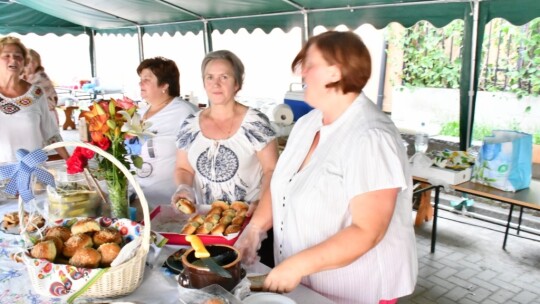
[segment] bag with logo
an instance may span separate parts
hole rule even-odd
[[[491,136],[485,137],[482,146],[475,163],[472,181],[484,184],[501,190],[514,192],[521,189],[528,188],[532,177],[532,135],[522,132],[502,130],[494,130]]]

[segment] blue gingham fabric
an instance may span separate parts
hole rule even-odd
[[[34,198],[31,185],[31,176],[35,175],[38,181],[48,185],[55,186],[54,176],[47,171],[38,166],[46,161],[47,161],[47,155],[44,151],[40,149],[30,152],[24,149],[19,149],[16,153],[18,163],[0,166],[0,179],[8,179],[10,180],[5,189],[5,192],[14,196],[19,194],[25,203]]]

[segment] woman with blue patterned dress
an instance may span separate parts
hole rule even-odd
[[[0,39],[0,158],[0,162],[17,162],[16,153],[18,149],[24,149],[32,151],[52,143],[62,141],[57,122],[49,110],[46,95],[41,87],[28,83],[20,77],[27,62],[27,49],[18,38],[7,36]],[[64,160],[70,156],[64,147],[55,149]]]
[[[242,88],[244,69],[242,62],[232,52],[223,50],[207,54],[202,63],[202,71],[204,86],[211,105],[203,111],[190,115],[183,123],[178,134],[176,143],[178,147],[175,175],[175,180],[179,188],[172,198],[173,202],[183,197],[194,201],[198,204],[210,204],[217,200],[231,202],[239,200],[254,205],[260,200],[269,199],[269,182],[278,158],[276,139],[276,134],[266,116],[257,110],[244,106],[235,100],[236,93]]]

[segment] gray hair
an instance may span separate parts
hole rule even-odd
[[[236,55],[230,51],[226,50],[219,50],[212,52],[208,53],[204,58],[202,62],[201,68],[201,72],[204,80],[204,72],[206,67],[211,61],[220,59],[229,62],[233,68],[234,78],[238,87],[239,92],[242,88],[244,76],[244,66],[240,59]]]

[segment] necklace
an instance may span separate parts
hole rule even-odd
[[[235,116],[236,102],[235,105],[233,107],[233,115],[230,119],[230,122],[229,127],[227,131],[225,131],[223,127],[219,125],[215,119],[214,119],[210,113],[208,115],[210,119],[217,128],[222,134],[225,134],[225,137],[222,139],[226,139],[230,138],[232,130],[234,125],[235,119],[236,118]]]
[[[154,109],[154,105],[150,105],[148,109],[144,114],[142,118],[143,122],[144,121],[150,118],[165,107],[166,106],[175,98],[171,97],[170,97],[156,106],[155,110],[152,109]]]

